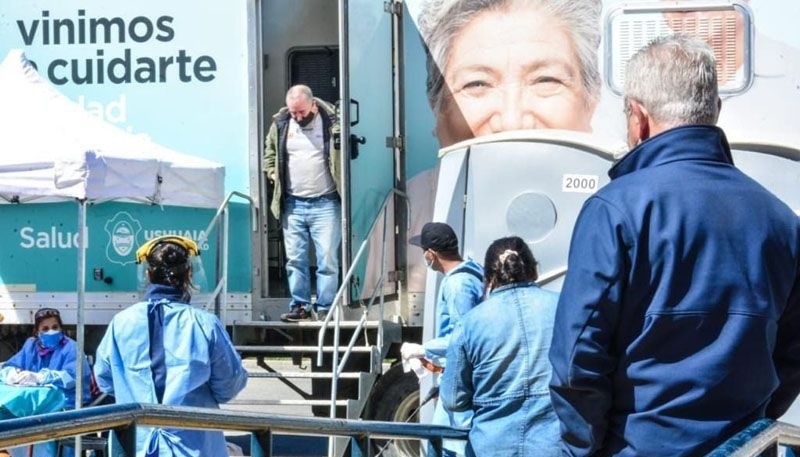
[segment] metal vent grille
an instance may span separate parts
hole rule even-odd
[[[655,38],[678,33],[704,39],[712,48],[716,56],[719,87],[722,94],[737,94],[748,90],[752,80],[752,23],[750,10],[747,6],[734,1],[718,2],[693,2],[666,2],[624,5],[610,11],[607,16],[605,33],[606,53],[605,77],[611,90],[620,95],[623,91],[627,62],[634,53]]]
[[[293,49],[288,53],[289,85],[304,84],[310,87],[314,95],[330,103],[335,103],[339,98],[339,86],[338,82],[339,64],[339,53],[337,47],[327,47],[323,48]]]

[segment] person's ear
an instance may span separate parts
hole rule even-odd
[[[640,143],[650,138],[652,119],[645,107],[635,100],[629,100],[628,129],[628,142],[631,149]]]

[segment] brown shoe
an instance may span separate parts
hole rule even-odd
[[[285,313],[280,316],[280,319],[285,322],[297,322],[309,320],[312,318],[311,314],[305,309],[301,305],[297,305],[292,307],[290,313]]]

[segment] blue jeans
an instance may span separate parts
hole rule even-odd
[[[341,204],[337,194],[333,193],[313,198],[304,198],[287,195],[282,216],[283,234],[287,260],[286,267],[289,289],[291,296],[290,308],[296,306],[302,306],[307,310],[311,310],[311,291],[309,261],[309,239],[314,243],[317,265],[316,277],[317,307],[324,310],[329,309],[337,292],[339,281],[339,251],[341,239]]]

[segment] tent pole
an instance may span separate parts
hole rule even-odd
[[[228,285],[227,281],[228,275],[228,263],[229,259],[228,248],[229,226],[229,208],[227,205],[223,212],[221,244],[220,252],[222,259],[221,279],[222,285],[219,302],[220,304],[220,311],[219,315],[223,328],[226,328],[227,297]]]
[[[87,238],[88,232],[87,228],[86,199],[78,199],[78,218],[79,242],[77,248],[77,322],[77,352],[75,409],[80,409],[82,405],[83,393],[83,369],[85,334],[85,320],[84,316],[85,302],[85,277]],[[82,455],[81,443],[80,436],[76,436],[75,447],[75,455]]]

